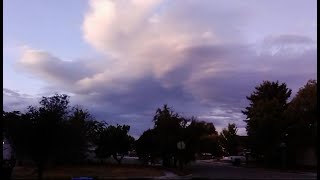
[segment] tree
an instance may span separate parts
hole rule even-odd
[[[23,155],[19,154],[17,154],[17,146],[18,146],[23,143],[23,139],[21,139],[18,132],[22,132],[24,125],[22,120],[21,122],[21,114],[19,111],[7,112],[3,111],[3,134],[5,139],[9,142],[10,142],[11,150],[12,148],[13,153],[11,153],[11,158],[19,158]],[[13,144],[11,143],[14,142],[18,142],[20,143]]]
[[[226,154],[230,156],[239,154],[238,153],[238,150],[237,150],[239,143],[238,144],[237,133],[237,128],[235,124],[234,123],[230,124],[229,122],[227,129],[225,127],[220,134],[220,141],[221,145],[223,148]]]
[[[154,129],[149,129],[144,132],[143,133],[136,142],[136,149],[138,157],[142,160],[144,164],[148,164],[146,163],[150,162],[153,164],[156,158],[160,156],[159,147],[158,148],[159,144],[157,142],[157,135]]]
[[[214,124],[202,121],[198,121],[193,117],[189,119],[182,117],[166,105],[164,105],[162,109],[158,108],[155,115],[153,120],[155,124],[153,129],[149,129],[143,133],[136,143],[137,145],[137,150],[140,158],[145,160],[149,157],[153,159],[160,157],[163,161],[163,166],[170,166],[172,165],[176,167],[178,159],[182,160],[184,162],[180,161],[180,165],[185,164],[195,159],[195,153],[201,152],[201,148],[206,149],[215,153],[215,148],[217,147],[216,151],[217,153],[219,148],[216,144],[216,141],[213,137],[218,134],[216,130]],[[177,147],[177,143],[182,140],[185,144],[186,148],[180,151]],[[206,139],[207,136],[210,136],[210,139]]]
[[[117,124],[116,126],[111,125],[107,127],[102,131],[101,132],[97,145],[96,153],[97,157],[102,158],[107,158],[111,156],[120,164],[125,154],[127,154],[130,149],[131,149],[134,142],[134,138],[129,135],[128,134],[130,127],[131,126],[125,125],[122,126]]]
[[[20,159],[27,158],[33,160],[33,161],[37,167],[38,177],[41,180],[46,164],[49,162],[55,162],[55,160],[66,160],[70,161],[82,157],[86,147],[87,147],[87,139],[86,137],[89,131],[86,130],[86,124],[90,121],[89,113],[77,108],[71,109],[69,105],[69,96],[62,94],[57,94],[50,97],[43,97],[39,103],[40,107],[33,106],[29,106],[26,113],[22,114],[18,112],[4,112],[4,122],[5,135],[13,148],[17,158]]]
[[[284,135],[283,137],[285,142],[287,143],[288,149],[292,153],[290,159],[294,160],[296,155],[301,147],[316,147],[317,137],[317,80],[309,80],[304,87],[300,88],[295,97],[291,101],[286,111],[287,127],[283,133]],[[295,164],[292,161],[291,164]]]
[[[281,142],[281,135],[286,126],[286,123],[284,119],[284,113],[288,105],[287,101],[291,94],[291,90],[287,88],[286,83],[279,84],[279,82],[274,82],[264,81],[263,83],[256,87],[254,92],[249,96],[247,98],[250,102],[249,106],[245,108],[245,110],[241,112],[248,117],[244,120],[247,124],[246,128],[251,147],[252,153],[259,155],[263,155],[267,160],[271,160],[274,153],[275,148],[278,147]]]
[[[44,169],[46,163],[51,159],[55,158],[64,151],[62,131],[66,116],[67,108],[69,101],[68,97],[65,95],[56,95],[52,97],[43,97],[41,101],[39,102],[41,106],[39,108],[30,106],[25,114],[21,114],[18,120],[21,127],[9,127],[13,128],[8,135],[11,141],[10,143],[14,148],[18,156],[23,157],[31,158],[35,163],[37,167],[38,171],[38,178],[41,180]],[[16,129],[17,131],[12,130]]]
[[[200,138],[200,151],[198,152],[211,153],[211,155],[218,157],[221,157],[222,155],[222,149],[220,145],[219,138],[220,137],[216,134],[210,134],[212,135],[207,135]]]
[[[155,115],[153,120],[154,122],[154,131],[155,131],[159,149],[160,150],[163,163],[164,166],[170,166],[171,164],[170,159],[174,158],[174,162],[176,162],[178,153],[177,148],[177,143],[182,139],[181,134],[182,125],[184,124],[184,121],[182,117],[181,117],[167,106],[168,105],[164,105],[162,109],[158,108]]]
[[[214,137],[218,134],[213,124],[203,121],[199,121],[195,118],[193,117],[187,120],[189,122],[189,126],[183,129],[183,138],[186,144],[186,147],[184,157],[185,163],[187,163],[191,161],[194,161],[196,157],[194,156],[198,153],[202,153],[204,151],[210,151],[213,149],[207,149],[208,145],[208,143],[214,147],[214,142],[210,141],[213,139],[206,139],[210,136]]]
[[[88,149],[93,142],[90,136],[92,132],[91,133],[90,125],[94,123],[96,123],[95,122],[88,111],[87,110],[83,110],[80,106],[76,106],[72,108],[72,109],[65,124],[62,134],[66,135],[65,136],[64,140],[66,149],[68,149],[68,151],[64,151],[60,157],[62,157],[58,160],[61,162],[74,162],[76,163],[85,159],[86,157],[86,153]]]

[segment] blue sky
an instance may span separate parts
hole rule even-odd
[[[316,0],[303,1],[299,0],[232,1],[190,0],[183,1],[175,0],[170,1],[166,0],[73,0],[63,1],[49,0],[45,1],[39,0],[20,1],[16,0],[4,0],[3,44],[4,82],[4,106],[7,110],[22,109],[37,102],[41,96],[57,92],[70,94],[72,103],[80,104],[89,109],[96,118],[112,123],[129,124],[132,128],[131,133],[137,136],[152,125],[152,116],[157,107],[167,103],[178,112],[187,116],[195,115],[200,120],[206,120],[214,123],[218,130],[233,122],[237,123],[240,134],[245,134],[244,116],[240,113],[247,103],[245,96],[250,94],[254,87],[264,80],[277,80],[287,83],[294,93],[310,79],[316,79],[317,31]]]
[[[87,7],[86,1],[82,0],[76,0],[64,1],[62,5],[53,1],[48,1],[44,2],[40,0],[31,0],[27,2],[16,0],[4,0],[4,7],[3,43],[4,47],[4,72],[5,76],[4,81],[4,87],[21,91],[33,94],[41,89],[37,86],[44,86],[45,83],[40,80],[32,78],[26,78],[27,74],[21,74],[13,69],[16,61],[19,60],[23,46],[29,46],[47,50],[53,53],[57,53],[66,59],[73,59],[88,55],[94,51],[81,39],[81,23],[83,17],[83,13]],[[32,85],[28,85],[31,81]],[[71,8],[75,10],[70,10]]]

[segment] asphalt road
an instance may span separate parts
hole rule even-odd
[[[192,165],[192,178],[198,178],[221,179],[317,179],[316,173],[297,173],[283,172],[279,171],[254,168],[239,167],[233,166],[229,163],[225,162],[214,162],[202,161],[198,161]]]

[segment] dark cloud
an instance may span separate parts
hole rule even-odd
[[[13,111],[15,110],[24,112],[28,106],[36,104],[38,100],[37,98],[26,94],[20,93],[17,91],[6,88],[3,88],[3,110],[6,111]]]
[[[187,117],[196,116],[199,120],[203,120],[214,123],[218,130],[226,127],[228,123],[236,123],[243,134],[245,125],[243,121],[246,118],[241,114],[241,110],[248,104],[246,97],[253,91],[255,86],[266,80],[285,82],[291,88],[295,91],[306,83],[308,79],[315,78],[316,72],[315,63],[316,53],[315,49],[307,50],[302,53],[291,52],[291,55],[285,55],[280,51],[275,54],[258,54],[253,50],[251,45],[197,45],[197,46],[185,48],[180,54],[182,58],[182,63],[176,66],[161,77],[154,76],[148,73],[139,78],[126,80],[116,79],[108,83],[101,83],[96,86],[89,87],[89,93],[85,93],[78,94],[75,90],[77,86],[69,91],[74,94],[71,98],[71,102],[82,105],[89,110],[97,119],[106,121],[111,124],[130,124],[132,135],[139,136],[145,130],[153,126],[152,118],[157,108],[164,104],[168,104],[177,112]],[[56,77],[63,81],[61,89],[66,89],[64,85],[70,81],[69,77],[65,74],[61,74],[61,69],[57,66],[51,66],[51,75],[57,75]],[[74,77],[84,76],[83,71],[76,71],[81,65],[73,65],[74,69],[72,71]],[[4,93],[20,97],[17,93],[4,88]],[[41,66],[48,67],[44,63],[49,61],[43,61]],[[122,87],[121,91],[114,87]],[[123,77],[130,76],[130,70],[128,74]],[[67,67],[72,69],[71,65]],[[65,80],[63,76],[67,76]]]
[[[67,86],[81,79],[92,75],[97,72],[97,68],[94,69],[94,63],[88,64],[87,61],[82,60],[66,61],[60,59],[54,56],[47,52],[38,50],[29,49],[25,49],[25,50],[21,59],[16,66],[17,70],[22,70],[27,72],[40,79],[44,79]]]

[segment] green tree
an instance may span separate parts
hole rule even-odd
[[[172,165],[171,161],[172,157],[176,163],[178,153],[177,148],[177,144],[181,139],[182,141],[181,132],[182,126],[184,123],[184,119],[172,110],[166,105],[164,105],[162,109],[158,108],[154,117],[154,131],[155,131],[159,149],[160,150],[163,163],[164,166],[170,166]]]
[[[217,134],[210,134],[212,135],[207,135],[200,138],[200,152],[209,153],[214,156],[217,157],[221,157],[222,155],[222,147],[220,146],[219,137]]]
[[[195,159],[195,154],[201,152],[202,149],[210,151],[215,152],[215,150],[218,152],[218,146],[216,150],[215,147],[217,142],[212,137],[218,134],[216,130],[214,124],[202,121],[198,121],[193,117],[189,119],[182,117],[166,105],[164,105],[162,109],[157,109],[156,113],[153,120],[155,124],[153,129],[149,129],[143,133],[136,143],[137,145],[137,150],[140,158],[146,160],[149,156],[151,159],[160,158],[163,160],[163,166],[169,166],[173,165],[176,168],[178,159],[182,160],[184,162],[180,161],[180,165],[185,164]],[[179,141],[183,141],[186,145],[185,149],[181,150],[178,149],[177,144]],[[210,136],[210,138],[206,139],[207,136]]]
[[[25,122],[21,120],[21,116],[22,116],[21,112],[17,111],[7,112],[3,111],[3,132],[4,138],[6,138],[10,143],[12,150],[14,153],[11,154],[13,158],[21,159],[23,155],[20,151],[16,150],[20,148],[19,146],[24,142],[20,134],[21,134],[25,133],[23,131],[26,124]]]
[[[41,179],[47,163],[52,162],[54,163],[58,160],[62,161],[65,163],[83,158],[87,145],[87,139],[86,137],[89,131],[86,130],[87,124],[91,121],[89,113],[77,108],[72,109],[69,105],[69,96],[62,94],[57,94],[50,97],[43,97],[39,103],[40,107],[33,106],[29,106],[26,113],[22,114],[18,112],[4,112],[4,125],[5,135],[13,149],[18,160],[26,158],[33,160],[33,161],[37,167],[38,174],[38,178]]]
[[[277,82],[264,81],[263,83],[256,87],[254,92],[249,96],[246,97],[250,102],[249,106],[245,108],[242,112],[246,116],[246,120],[244,120],[247,124],[246,128],[252,152],[257,155],[261,155],[265,157],[266,160],[271,160],[274,155],[275,148],[278,147],[281,142],[281,136],[283,131],[286,127],[284,113],[288,105],[287,101],[291,94],[291,90],[287,88],[286,83],[279,84],[278,80]]]
[[[122,126],[117,124],[116,126],[111,125],[107,127],[102,131],[101,132],[97,145],[96,153],[97,157],[102,158],[107,158],[111,156],[120,164],[125,154],[127,154],[129,150],[131,150],[132,146],[134,143],[134,138],[129,135],[128,136],[129,129],[130,131],[130,126],[126,125],[122,125]]]
[[[195,154],[197,153],[201,153],[202,149],[201,150],[201,146],[204,146],[205,141],[206,137],[212,135],[216,135],[218,134],[213,123],[209,123],[204,121],[199,121],[194,118],[189,119],[190,124],[189,126],[185,128],[184,133],[187,149],[186,148],[187,153],[187,157],[186,157],[188,161],[195,160]],[[202,140],[200,139],[205,138]]]
[[[154,129],[149,129],[144,132],[143,133],[136,142],[136,149],[138,157],[142,160],[144,164],[147,164],[149,162],[154,163],[155,159],[159,157],[160,155],[159,147],[159,143],[157,143],[157,135]]]
[[[62,162],[74,162],[76,163],[85,159],[86,158],[86,154],[90,145],[93,143],[90,136],[90,125],[95,122],[94,121],[90,114],[87,110],[83,110],[80,106],[77,106],[73,107],[63,129],[61,129],[65,131],[60,133],[65,134],[64,139],[65,145],[64,145],[68,150],[69,151],[64,151],[60,157],[59,161]]]
[[[304,87],[300,88],[295,97],[291,101],[286,111],[287,127],[283,133],[283,137],[288,146],[288,150],[292,153],[290,159],[294,160],[296,154],[300,152],[298,150],[302,147],[306,148],[307,147],[316,147],[317,137],[317,80],[309,80]],[[291,162],[292,165],[296,162]]]
[[[229,123],[227,128],[224,128],[220,134],[220,143],[222,147],[223,148],[225,153],[230,156],[236,155],[238,154],[238,150],[237,150],[239,143],[238,144],[237,133],[237,128],[235,124],[233,123],[231,124]]]
[[[64,143],[63,138],[64,140],[63,131],[63,126],[67,117],[67,109],[69,101],[68,96],[64,95],[57,95],[50,97],[43,97],[40,103],[40,108],[30,106],[25,114],[21,114],[20,118],[16,119],[21,127],[9,127],[14,129],[9,130],[10,133],[8,135],[11,141],[10,143],[19,157],[24,157],[31,158],[35,163],[37,167],[38,173],[38,178],[41,179],[46,163],[51,159],[55,159],[59,155],[65,150]]]

